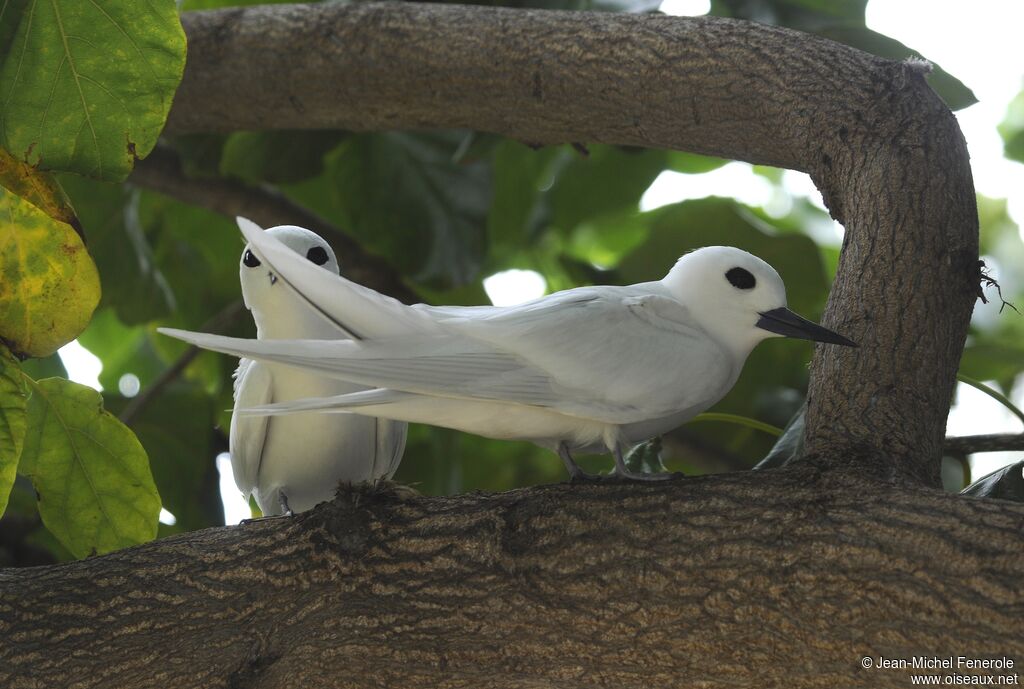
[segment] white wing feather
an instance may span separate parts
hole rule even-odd
[[[312,369],[365,385],[435,396],[503,401],[549,408],[562,413],[612,423],[630,423],[672,413],[716,393],[723,378],[728,378],[733,366],[725,352],[691,321],[685,308],[673,299],[652,293],[654,283],[626,288],[605,287],[571,290],[515,308],[497,310],[476,318],[450,317],[438,323],[440,334],[365,342],[292,340],[252,341],[171,330],[161,331],[209,349]]]
[[[230,424],[230,439],[232,471],[236,485],[247,499],[257,486],[260,465],[265,444],[269,418],[240,414],[239,410],[274,402],[272,390],[272,377],[265,364],[242,357],[235,373],[234,393],[235,405]]]

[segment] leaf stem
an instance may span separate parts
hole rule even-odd
[[[760,431],[778,437],[782,436],[783,430],[773,425],[743,416],[726,413],[706,413],[697,414],[691,421],[712,421],[736,424]]]
[[[1024,413],[1016,406],[1003,394],[989,386],[979,381],[959,373],[957,375],[958,380],[983,392],[1001,403],[1024,423]]]

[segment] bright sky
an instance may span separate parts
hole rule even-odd
[[[1009,212],[1019,226],[1024,226],[1024,165],[1005,160],[996,126],[1005,115],[1007,105],[1024,85],[1024,50],[1020,49],[1019,35],[1024,22],[1024,2],[977,0],[969,3],[951,0],[872,0],[867,7],[867,26],[912,47],[960,79],[972,89],[981,102],[956,114],[969,146],[977,191],[985,196],[1008,199]],[[641,208],[648,209],[673,202],[712,195],[735,196],[744,203],[764,207],[768,213],[784,216],[790,200],[743,163],[733,162],[702,176],[667,172],[658,178],[642,199]],[[961,385],[946,430],[951,435],[1021,431],[1020,423],[1002,405],[972,388]],[[494,304],[507,305],[538,297],[547,289],[543,277],[532,271],[506,271],[484,280],[487,293]],[[74,341],[60,350],[71,379],[98,388],[99,361]],[[226,454],[217,459],[229,524],[249,516],[248,507],[235,490]],[[805,174],[786,171],[782,182],[789,195],[804,196],[821,206],[819,194]],[[1020,453],[991,453],[972,456],[974,478],[1020,458]],[[660,9],[668,14],[693,16],[708,12],[708,0],[665,0]],[[996,314],[999,306],[977,304],[975,318],[991,319],[1016,316]],[[838,226],[814,231],[817,241],[840,241],[842,229]],[[120,386],[123,393],[136,393],[138,381],[127,377]],[[1024,407],[1024,386],[1019,386],[1014,402]],[[162,521],[173,519],[167,512]]]

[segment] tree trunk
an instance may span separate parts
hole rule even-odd
[[[33,687],[277,687],[669,687],[673,686],[854,687],[910,686],[909,670],[862,669],[862,657],[962,656],[1024,657],[1024,560],[1019,553],[1024,506],[952,496],[803,464],[786,470],[701,477],[660,485],[549,486],[499,494],[407,499],[351,493],[300,516],[187,534],[68,565],[5,571],[0,580],[0,686],[18,689]]]
[[[173,133],[272,128],[376,129],[466,127],[542,144],[589,141],[682,149],[809,171],[847,235],[824,322],[862,343],[858,350],[819,346],[813,362],[806,434],[810,459],[789,469],[698,478],[662,485],[550,486],[490,496],[342,501],[295,518],[203,531],[72,564],[0,574],[0,686],[198,687],[909,686],[909,670],[864,670],[862,656],[1024,656],[1024,507],[999,501],[963,499],[936,491],[943,426],[978,281],[976,212],[967,154],[954,118],[925,82],[923,66],[878,59],[850,48],[787,30],[734,21],[395,3],[260,7],[185,14],[190,56],[168,127]]]

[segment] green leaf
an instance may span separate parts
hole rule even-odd
[[[670,151],[668,154],[668,169],[677,172],[689,174],[697,174],[709,172],[723,166],[729,162],[728,160],[715,157],[679,151]]]
[[[624,459],[627,468],[631,471],[649,473],[660,473],[667,472],[662,460],[662,436],[657,436],[633,447]]]
[[[1024,460],[1006,466],[975,481],[962,490],[960,494],[975,497],[983,497],[994,498],[1024,502]]]
[[[161,504],[149,467],[146,453],[132,432],[103,408],[101,395],[93,389],[66,380],[53,378],[32,383],[28,409],[28,426],[19,473],[31,479],[38,496],[39,512],[46,527],[77,557],[99,554],[151,540],[155,537]]]
[[[588,156],[574,155],[558,170],[551,192],[552,224],[565,231],[572,230],[581,222],[607,214],[625,211],[637,211],[640,198],[667,165],[668,155],[667,151],[642,149],[626,149],[612,146],[597,145],[590,147]]]
[[[550,187],[555,169],[566,155],[571,153],[560,147],[548,147],[533,149],[513,140],[505,140],[495,148],[492,161],[494,180],[493,198],[487,220],[488,233],[494,251],[507,255],[521,249],[523,244],[536,239],[549,220],[550,210],[545,200],[545,183]]]
[[[54,353],[46,357],[26,359],[20,363],[21,371],[31,379],[36,380],[52,377],[59,377],[68,378],[67,371],[58,353]]]
[[[346,227],[368,248],[395,261],[395,267],[415,281],[426,282],[438,287],[457,286],[475,279],[486,251],[486,219],[490,198],[490,170],[486,162],[457,165],[451,159],[462,137],[457,131],[433,134],[390,133],[354,136],[345,141],[329,159],[329,174],[337,205],[345,214]]]
[[[11,191],[44,212],[52,218],[71,226],[82,236],[82,229],[68,198],[59,184],[52,174],[41,171],[16,159],[0,147],[0,186]]]
[[[240,132],[232,134],[224,144],[220,162],[220,174],[232,176],[251,182],[287,183],[299,181],[322,174],[324,167],[324,156],[343,140],[347,134],[339,131],[275,131],[271,132]]]
[[[20,160],[42,169],[71,171],[105,180],[120,181],[130,173],[136,157],[145,157],[156,143],[184,68],[185,40],[174,0],[150,0],[141,3],[128,0],[30,0],[0,9],[0,34],[7,48],[0,71],[0,143]]]
[[[1006,158],[1020,162],[1024,162],[1024,129],[1013,133],[1006,138],[1004,144],[1004,154]]]
[[[1024,369],[1024,347],[1011,340],[1001,341],[990,338],[979,340],[973,337],[976,341],[965,347],[960,364],[960,373],[974,380],[994,380],[1004,384],[1010,384]]]
[[[1004,141],[1004,154],[1008,159],[1024,162],[1024,91],[1020,91],[1009,104],[1004,118],[997,128]]]
[[[7,348],[0,344],[0,517],[4,514],[13,485],[27,427],[26,417],[27,391],[23,375],[16,361]]]
[[[45,357],[76,337],[87,324],[100,298],[100,286],[97,271],[78,234],[68,225],[53,219],[33,205],[6,190],[0,189],[0,273],[0,336],[16,354]]]
[[[219,497],[217,472],[213,459],[220,449],[226,450],[226,439],[221,439],[219,448],[214,445],[217,438],[215,400],[197,385],[179,381],[152,398],[130,424],[147,453],[150,467],[161,498],[162,506],[174,514],[177,520],[174,531],[193,530],[223,523],[223,506]],[[111,413],[119,413],[129,400],[106,396]]]
[[[1003,394],[987,385],[966,375],[959,373],[957,379],[962,382],[983,392],[1002,404],[1009,411],[1024,423],[1024,413]]]
[[[137,221],[139,191],[74,175],[61,175],[61,182],[73,201],[85,226],[89,228],[90,244],[104,288],[101,306],[113,306],[124,323],[141,323],[172,312],[175,304],[174,296],[165,278],[154,260],[152,247]]]

